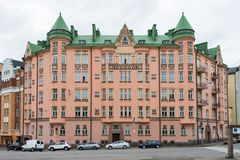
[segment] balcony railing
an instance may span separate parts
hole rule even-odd
[[[131,63],[133,64],[109,64],[108,67],[109,70],[142,70],[142,64],[138,63],[140,64],[136,63]]]
[[[220,91],[220,89],[216,87],[212,87],[212,94],[218,94]]]
[[[203,90],[208,88],[207,84],[203,82],[201,82],[197,84],[197,88],[200,90]]]
[[[201,65],[198,65],[197,68],[197,72],[200,73],[205,73],[206,71],[206,67]]]
[[[213,73],[211,75],[213,80],[214,79],[218,79],[219,78],[219,74],[217,73]]]
[[[208,104],[208,102],[206,100],[202,99],[198,99],[198,106],[204,106]]]
[[[216,108],[220,107],[220,103],[218,102],[213,102],[212,104],[212,108],[214,109],[218,109]]]

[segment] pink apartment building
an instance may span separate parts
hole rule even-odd
[[[228,124],[227,91],[227,67],[222,61],[220,46],[208,49],[208,43],[195,44],[195,32],[183,14],[176,27],[170,30],[163,35],[159,35],[155,24],[145,35],[135,35],[125,24],[118,35],[101,35],[99,30],[92,24],[92,35],[79,35],[72,25],[70,31],[60,15],[48,34],[46,39],[35,44],[28,42],[24,58],[25,69],[24,100],[24,130],[25,138],[42,139],[47,143],[64,140],[72,144],[81,143],[87,141],[97,141],[103,144],[118,140],[123,140],[135,143],[147,140],[160,140],[165,144],[191,144],[203,142],[211,142],[226,137],[226,128]]]

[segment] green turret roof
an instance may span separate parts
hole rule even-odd
[[[58,18],[52,27],[49,33],[47,34],[48,38],[48,39],[57,38],[62,38],[71,40],[71,33],[68,28],[64,20],[61,15],[61,12]]]
[[[52,26],[51,30],[62,29],[60,30],[65,30],[69,32],[69,30],[64,20],[61,15],[61,12],[60,14],[54,25]]]
[[[184,15],[184,13],[182,13],[182,15],[175,29],[174,30],[173,35],[174,39],[182,38],[191,37],[189,38],[194,38],[194,31],[192,27]]]
[[[183,13],[174,31],[175,32],[181,30],[188,29],[193,30],[192,26],[190,24],[184,15]]]

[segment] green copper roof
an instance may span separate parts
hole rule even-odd
[[[188,21],[184,15],[183,13],[174,31],[175,32],[181,30],[188,29],[193,30],[193,29]]]
[[[219,49],[220,51],[220,47],[219,45],[216,47],[212,48],[208,48],[208,42],[204,42],[202,43],[196,44],[195,46],[197,49],[198,50],[202,51],[204,54],[214,59],[216,59]]]
[[[47,35],[48,39],[57,38],[62,38],[71,40],[71,33],[68,28],[64,20],[61,15],[61,12],[58,18],[54,24],[50,31]]]
[[[38,52],[39,51],[43,49],[41,46],[34,44],[30,42],[27,43],[29,43],[29,47],[30,47],[32,53]]]
[[[184,13],[182,13],[182,15],[175,29],[174,30],[173,34],[174,40],[179,38],[183,38],[187,37],[194,38],[194,31],[190,24],[184,15]]]
[[[208,42],[205,42],[197,44],[194,46],[199,50],[204,52],[204,54],[208,55]]]
[[[69,32],[69,30],[64,20],[61,15],[61,12],[58,18],[52,27],[51,30],[62,29],[60,30],[65,30]]]
[[[208,52],[211,57],[215,59],[216,59],[219,49],[220,51],[220,46],[219,45],[216,47],[208,49]]]

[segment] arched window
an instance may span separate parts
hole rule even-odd
[[[125,36],[122,41],[122,45],[128,45],[128,38]]]

